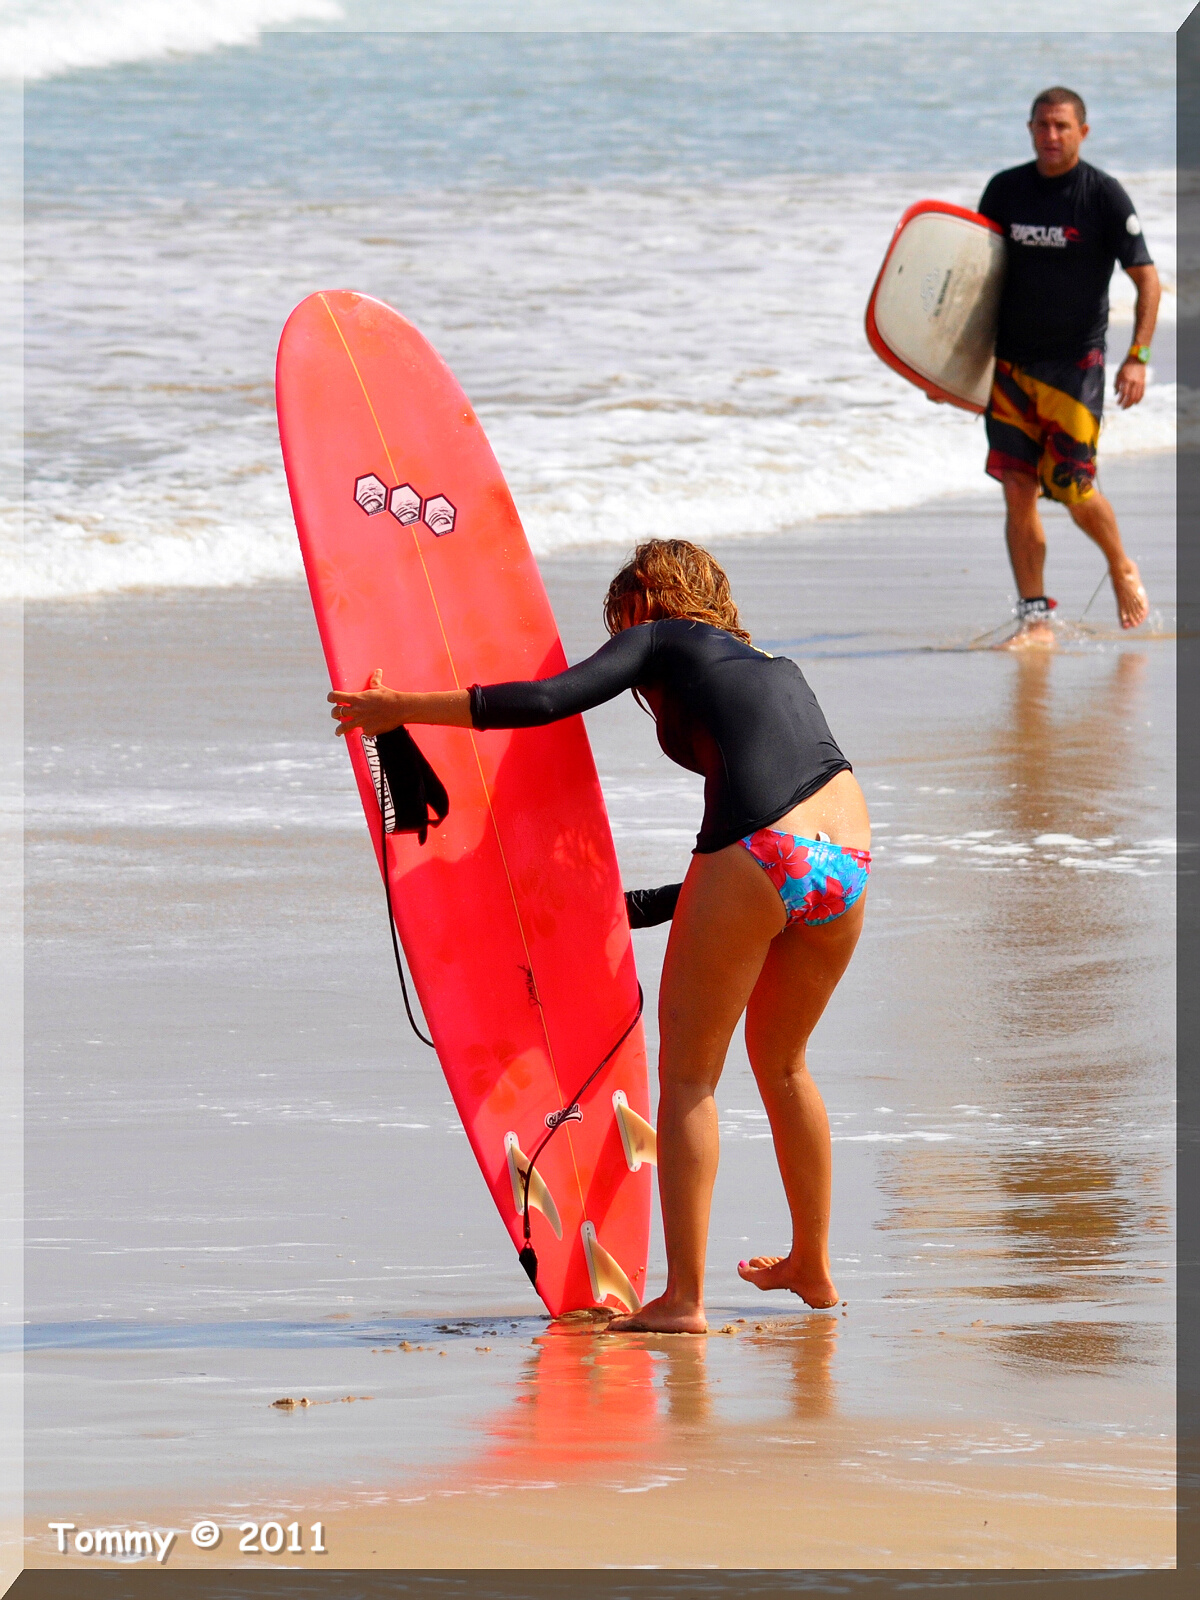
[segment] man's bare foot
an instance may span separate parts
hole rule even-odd
[[[1055,649],[1057,642],[1055,632],[1052,624],[1047,620],[1036,620],[1024,623],[1009,639],[1001,641],[997,648],[1008,650],[1039,649]]]
[[[640,1311],[632,1315],[615,1317],[607,1326],[605,1332],[645,1332],[671,1334],[707,1334],[707,1323],[703,1307],[667,1301],[663,1296],[645,1304]]]
[[[1126,558],[1124,568],[1110,567],[1110,574],[1122,629],[1131,629],[1140,626],[1146,619],[1149,613],[1149,605],[1147,593],[1141,582],[1138,568],[1134,562]]]
[[[838,1294],[829,1274],[803,1274],[793,1263],[790,1256],[785,1258],[773,1257],[758,1257],[738,1263],[739,1277],[763,1290],[785,1289],[796,1294],[813,1309],[828,1309],[838,1304]]]

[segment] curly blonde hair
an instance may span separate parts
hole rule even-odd
[[[644,622],[669,618],[679,618],[707,623],[750,643],[750,635],[741,625],[726,573],[707,551],[689,541],[674,539],[651,539],[636,546],[632,557],[613,577],[604,601],[604,619],[610,635]]]

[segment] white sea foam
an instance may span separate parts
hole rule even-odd
[[[8,0],[0,6],[0,77],[36,80],[75,70],[157,58],[174,53],[197,54],[222,46],[252,44],[264,28],[296,21],[337,21],[344,14],[336,0]]]
[[[1099,871],[1143,877],[1174,874],[1175,840],[1160,838],[1123,843],[1108,836],[1089,841],[1069,834],[1045,833],[1026,841],[981,842],[976,835],[911,835],[888,839],[876,839],[872,847],[876,867],[883,871],[893,867],[938,865],[939,870],[1003,871],[1031,868],[1042,875],[1057,866],[1072,871]],[[895,853],[896,847],[919,842],[935,853]]]
[[[29,217],[28,466],[23,579],[14,513],[0,564],[0,594],[47,598],[153,585],[229,585],[299,575],[300,564],[276,439],[271,386],[275,340],[291,305],[314,289],[346,283],[387,299],[425,331],[458,374],[486,426],[537,552],[672,533],[699,539],[820,527],[820,518],[904,508],[939,495],[997,491],[981,471],[985,445],[981,420],[929,402],[873,356],[862,332],[863,307],[893,224],[903,206],[924,193],[973,204],[984,174],[930,178],[894,173],[855,177],[793,176],[700,185],[620,184],[409,196],[318,207],[255,194],[212,203],[164,202],[134,214],[36,212]],[[1102,454],[1173,448],[1174,385],[1158,385],[1133,412],[1108,415]],[[1167,287],[1165,321],[1174,308],[1174,174],[1128,177]]]
[[[261,29],[297,22],[341,22],[347,29],[384,31],[495,30],[671,30],[729,26],[725,8],[712,0],[659,0],[648,8],[644,0],[610,0],[601,8],[591,0],[343,0],[93,0],[0,0],[0,77],[46,78],[77,69],[150,59],[174,52],[190,54],[254,41]],[[806,6],[801,30],[989,30],[1029,28],[1028,4],[1018,0],[990,8],[986,20],[980,22],[977,7],[962,0],[862,0],[852,15],[832,0]],[[1061,0],[1055,26],[1071,33],[1113,29],[1173,32],[1188,11],[1186,0],[1142,0],[1133,19],[1124,0]],[[739,11],[738,26],[754,30],[795,30],[798,21],[792,0],[745,0]]]

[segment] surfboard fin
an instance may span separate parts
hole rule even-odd
[[[599,1243],[595,1227],[590,1221],[584,1221],[581,1233],[593,1297],[597,1304],[601,1304],[608,1295],[615,1297],[632,1313],[639,1311],[643,1303],[619,1264]]]
[[[524,1213],[524,1177],[529,1165],[529,1160],[520,1148],[517,1135],[510,1131],[505,1136],[504,1142],[515,1205],[519,1216]],[[543,1214],[558,1239],[562,1239],[562,1225],[552,1193],[535,1167],[529,1185],[529,1205]]]
[[[613,1093],[613,1105],[628,1168],[632,1172],[638,1171],[643,1161],[657,1167],[657,1146],[655,1129],[644,1119],[630,1108],[624,1093],[619,1090]]]

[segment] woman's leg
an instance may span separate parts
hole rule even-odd
[[[773,938],[782,930],[785,914],[781,899],[764,872],[740,844],[714,854],[693,857],[674,916],[663,969],[659,1001],[660,1047],[660,1096],[658,1116],[658,1181],[667,1256],[667,1284],[664,1293],[633,1316],[616,1319],[610,1326],[614,1331],[704,1332],[706,1327],[703,1299],[705,1259],[711,1197],[717,1168],[719,1140],[714,1095],[732,1033],[760,976]]]
[[[831,1175],[830,1135],[824,1103],[806,1067],[806,1045],[851,957],[861,931],[866,893],[845,914],[829,923],[813,927],[795,924],[773,941],[747,1008],[746,1037],[748,1052],[768,1116],[792,1222],[792,1247],[787,1257],[756,1257],[738,1267],[741,1277],[763,1289],[790,1289],[812,1307],[828,1307],[838,1301],[828,1258]]]

